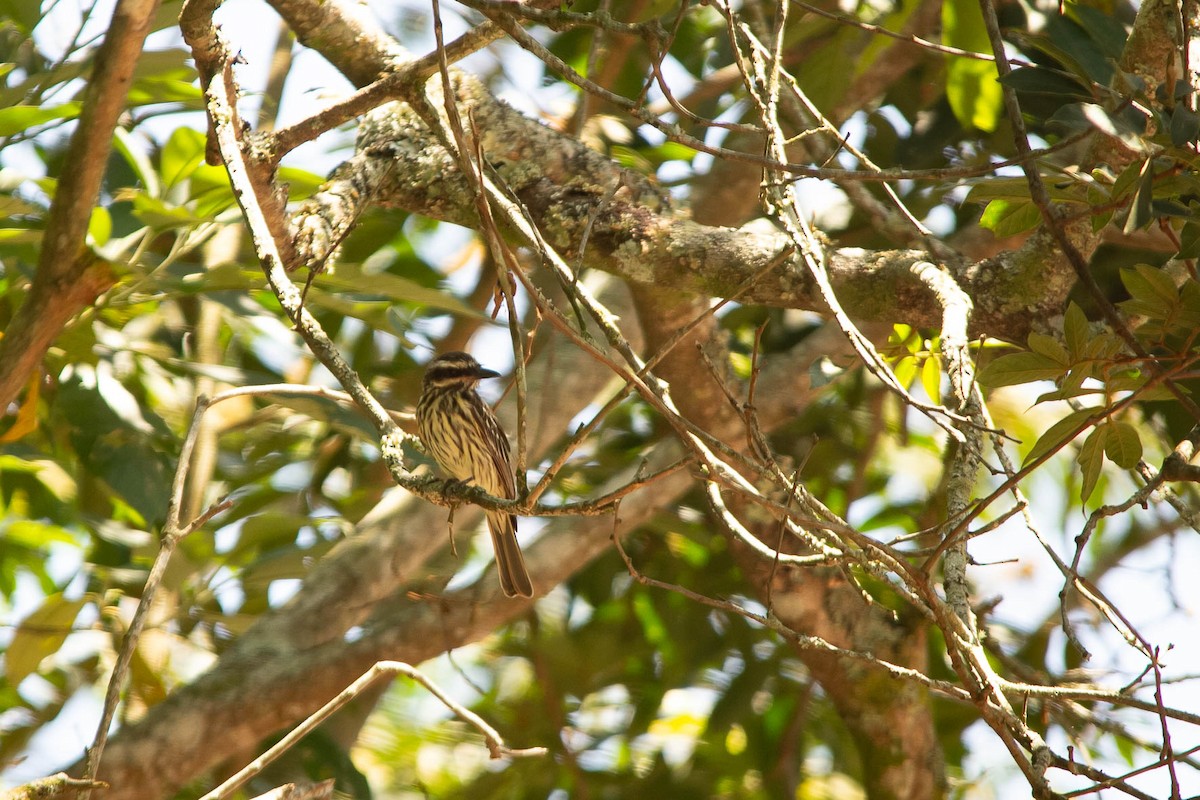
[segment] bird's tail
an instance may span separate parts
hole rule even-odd
[[[509,597],[533,597],[533,589],[516,536],[515,518],[511,515],[497,512],[487,512],[488,527],[491,533],[501,588],[504,594]]]

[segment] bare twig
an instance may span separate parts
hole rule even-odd
[[[492,758],[513,757],[541,757],[549,752],[543,747],[512,749],[507,746],[498,732],[479,716],[451,698],[431,680],[414,667],[403,662],[386,661],[377,663],[339,694],[293,729],[277,743],[218,786],[203,796],[202,800],[224,800],[276,759],[293,747],[305,736],[381,678],[403,675],[420,684],[456,715],[476,728],[483,736]]]

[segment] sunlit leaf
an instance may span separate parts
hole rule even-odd
[[[989,202],[980,219],[980,226],[992,231],[997,237],[1012,236],[1033,229],[1041,222],[1040,210],[1031,202],[1012,201],[997,199]]]
[[[0,109],[0,137],[10,137],[51,121],[72,119],[77,117],[82,107],[81,103],[75,101],[55,106],[40,106],[18,105]]]
[[[85,599],[66,599],[61,592],[46,597],[38,609],[21,621],[5,653],[5,675],[9,685],[16,687],[27,676],[34,671],[45,657],[57,652],[72,630],[72,625],[86,603]]]
[[[1076,459],[1082,470],[1082,481],[1080,491],[1080,501],[1086,503],[1094,490],[1101,473],[1104,460],[1104,444],[1110,426],[1099,426],[1092,431],[1084,441],[1079,450]]]
[[[1083,103],[1080,107],[1083,117],[1096,129],[1107,136],[1119,140],[1135,152],[1143,153],[1147,151],[1147,145],[1142,139],[1142,129],[1130,122],[1128,118],[1122,115],[1112,113],[1103,106],[1093,103]]]
[[[451,292],[428,288],[402,277],[385,273],[366,275],[355,265],[342,264],[334,273],[321,275],[316,282],[326,291],[336,290],[385,298],[393,302],[419,303],[433,308],[478,318],[486,318],[480,311],[467,305]]]
[[[922,387],[931,401],[935,403],[940,402],[941,394],[941,359],[934,354],[925,359],[921,369],[921,377]]]
[[[1150,158],[1145,163],[1134,199],[1127,216],[1123,231],[1128,235],[1150,224],[1155,218],[1152,209],[1154,194],[1154,177],[1153,162]]]
[[[28,244],[41,242],[42,232],[38,230],[32,230],[21,228],[0,228],[0,245],[9,244]]]
[[[1065,417],[1052,425],[1036,442],[1024,459],[1024,464],[1030,464],[1041,456],[1057,449],[1067,444],[1082,431],[1078,430],[1091,416],[1098,416],[1103,409],[1096,407],[1090,407],[1073,411]]]
[[[917,373],[920,360],[913,356],[905,356],[895,363],[893,371],[899,383],[906,388],[910,387],[915,379]]]
[[[112,232],[112,216],[108,209],[99,206],[92,209],[88,230],[88,235],[95,247],[102,247],[110,240]]]
[[[1000,115],[1003,90],[998,80],[995,64],[987,61],[961,58],[950,59],[947,66],[946,87],[947,98],[956,117],[963,126],[986,132],[994,131]],[[979,4],[968,0],[945,0],[942,9],[943,43],[975,52],[990,53],[990,45]]]
[[[174,130],[163,147],[161,155],[161,171],[163,184],[169,188],[190,176],[193,171],[202,164],[205,156],[206,138],[203,133],[186,127],[179,127]]]
[[[114,130],[113,146],[116,153],[122,157],[136,175],[141,184],[140,190],[134,187],[123,190],[126,196],[139,192],[156,199],[161,196],[161,183],[157,172],[144,150],[142,141],[124,129],[119,127]],[[123,196],[118,192],[118,197]]]

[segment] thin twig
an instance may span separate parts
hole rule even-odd
[[[495,759],[506,757],[542,757],[549,751],[542,747],[512,749],[508,747],[495,729],[475,713],[453,700],[436,684],[417,669],[403,662],[384,661],[377,663],[335,697],[293,729],[277,743],[218,786],[203,796],[200,800],[224,800],[276,759],[294,746],[310,732],[381,678],[403,675],[421,685],[456,715],[480,731],[484,738],[491,757]]]

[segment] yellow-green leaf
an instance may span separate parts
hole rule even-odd
[[[1139,312],[1162,320],[1179,301],[1179,292],[1170,276],[1163,270],[1144,264],[1138,264],[1132,269],[1121,269],[1121,280],[1133,299],[1139,302],[1143,309]]]
[[[1078,429],[1092,416],[1099,413],[1103,410],[1094,406],[1073,412],[1051,426],[1037,441],[1026,456],[1023,463],[1029,464],[1044,454],[1055,450],[1067,444],[1079,434]]]
[[[80,102],[73,101],[55,106],[35,105],[14,105],[0,110],[0,137],[9,137],[45,123],[60,120],[72,119],[79,115],[82,106]]]
[[[1084,441],[1075,459],[1081,466],[1083,479],[1081,489],[1081,502],[1086,502],[1094,490],[1102,469],[1104,458],[1104,445],[1109,426],[1100,426],[1093,430]]]
[[[84,599],[68,600],[59,592],[46,597],[41,606],[19,624],[5,655],[5,666],[8,685],[15,688],[22,680],[34,671],[45,657],[57,651],[71,632],[73,623],[86,602]]]
[[[917,372],[919,362],[917,358],[913,356],[905,356],[896,363],[893,370],[898,382],[907,389],[911,386]]]
[[[1106,456],[1118,466],[1124,469],[1131,469],[1136,466],[1142,455],[1143,450],[1139,434],[1134,426],[1125,422],[1116,422],[1103,426],[1108,429],[1104,443],[1104,451]]]
[[[1034,332],[1028,336],[1028,345],[1031,350],[1058,364],[1064,369],[1073,362],[1065,346],[1058,340],[1048,335]]]
[[[164,185],[169,188],[185,179],[205,161],[206,137],[204,133],[185,127],[179,127],[171,135],[163,147],[161,157],[161,172]]]
[[[1065,367],[1040,354],[1032,352],[1019,352],[1003,356],[989,363],[980,374],[980,382],[987,387],[994,388],[1003,386],[1024,384],[1042,380],[1053,380],[1062,376],[1066,371]]]
[[[1032,202],[1019,200],[995,199],[987,204],[980,220],[980,226],[990,230],[998,237],[1007,237],[1030,230],[1036,226],[1041,220],[1040,212]]]
[[[1001,111],[1002,91],[995,64],[989,61],[959,58],[950,60],[947,66],[946,89],[948,102],[958,121],[965,127],[987,132],[994,131]],[[943,40],[946,44],[977,52],[990,53],[990,45],[979,4],[971,0],[945,0],[942,7]]]
[[[97,206],[92,209],[88,229],[88,234],[91,239],[91,243],[98,247],[103,247],[111,237],[113,225],[111,215],[107,208]]]
[[[1064,337],[1066,341],[1068,352],[1072,363],[1082,359],[1088,347],[1089,338],[1088,321],[1082,309],[1075,303],[1071,301],[1064,316]]]
[[[941,358],[934,355],[925,359],[921,369],[921,380],[923,388],[932,402],[939,403],[941,395]]]

